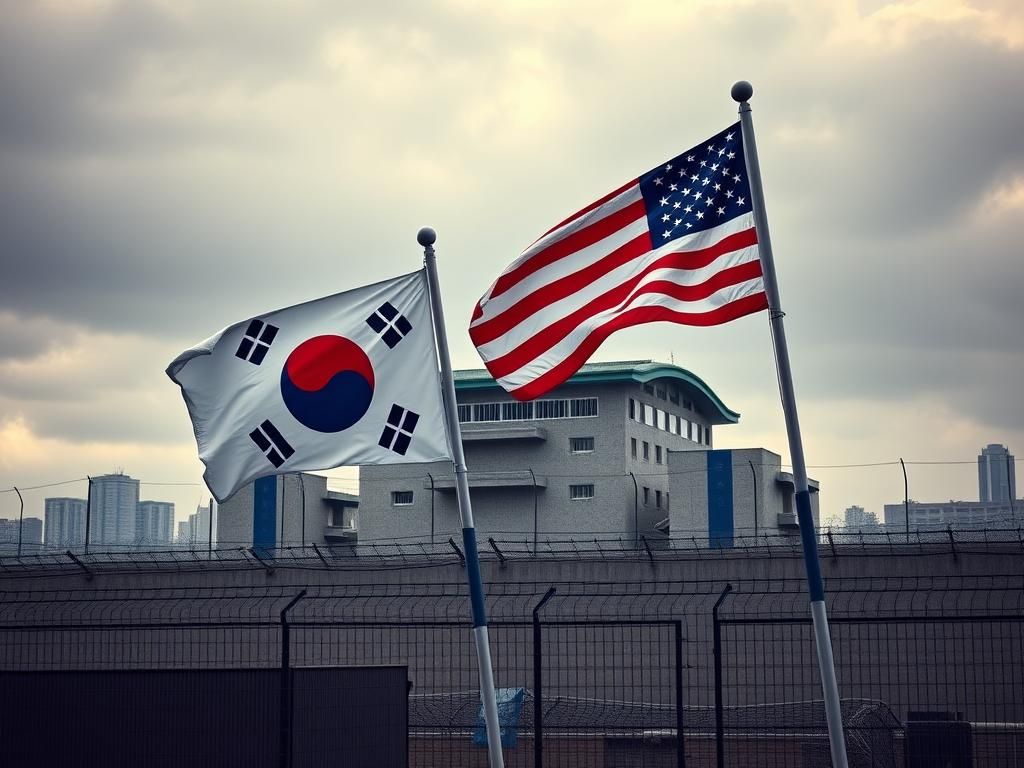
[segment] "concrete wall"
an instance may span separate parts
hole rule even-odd
[[[298,474],[293,473],[276,477],[275,536],[277,546],[299,546],[300,542],[326,544],[325,532],[330,520],[331,506],[327,500],[327,482],[324,476],[303,473],[301,482]],[[242,546],[251,546],[253,542],[253,523],[254,485],[251,483],[243,487],[230,498],[218,506],[216,517],[216,540],[219,547]],[[303,534],[303,496],[305,500],[305,531]]]
[[[701,450],[670,453],[668,467],[672,504],[670,519],[670,537],[678,542],[707,541],[712,537],[709,525],[717,515],[724,516],[736,537],[746,537],[784,533],[797,534],[792,482],[779,482],[790,475],[781,472],[781,456],[762,448],[711,451]],[[820,518],[817,483],[812,481],[811,504],[816,526]],[[728,488],[714,487],[716,460],[728,479]],[[727,542],[718,537],[717,546],[729,546]]]

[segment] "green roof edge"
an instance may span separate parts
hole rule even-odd
[[[601,363],[585,365],[564,384],[636,381],[642,384],[657,378],[666,378],[675,379],[689,384],[704,395],[728,423],[738,423],[740,414],[727,407],[713,390],[699,377],[687,370],[673,364],[659,363],[648,360],[640,361],[625,361],[618,363]],[[493,388],[501,389],[486,369],[455,370],[455,386],[457,390],[477,390]]]

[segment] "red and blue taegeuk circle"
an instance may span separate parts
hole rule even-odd
[[[297,346],[288,357],[281,374],[281,393],[289,412],[306,427],[324,433],[333,433],[347,429],[359,421],[369,408],[373,396],[375,381],[372,365],[366,354],[357,344],[343,337],[334,335],[322,335],[308,339]]]

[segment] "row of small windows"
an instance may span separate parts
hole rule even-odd
[[[640,423],[671,433],[701,444],[711,446],[711,428],[677,415],[630,398],[629,403],[629,418]]]
[[[589,500],[595,498],[595,486],[591,483],[586,484],[569,484],[569,500]],[[413,504],[414,493],[410,490],[403,491],[392,491],[392,506],[409,506]],[[662,509],[664,496],[664,509],[669,509],[669,493],[657,489],[653,490],[654,507]],[[643,505],[651,505],[652,488],[643,487]]]
[[[460,423],[481,422],[516,421],[566,418],[598,417],[598,397],[551,399],[526,402],[514,402],[463,404],[458,406],[458,415]]]
[[[644,384],[643,389],[645,393],[652,395],[662,400],[667,400],[676,405],[682,404],[685,409],[689,410],[693,410],[692,401],[681,398],[679,390],[674,387],[662,387],[651,384]]]
[[[667,451],[663,450],[662,446],[654,445],[654,455],[656,464],[663,464],[667,458]],[[639,444],[642,448],[642,461],[651,461],[651,443],[642,440]],[[631,438],[631,456],[634,460],[638,459],[638,440],[635,438]]]

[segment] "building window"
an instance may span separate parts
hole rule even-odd
[[[656,508],[660,509],[662,504],[662,490],[655,490],[655,504]]]
[[[696,428],[696,442],[699,444],[703,444],[703,426],[697,423]]]
[[[483,403],[483,404],[473,404],[473,422],[480,422],[499,421],[501,413],[501,403]]]
[[[595,448],[595,442],[594,437],[570,437],[570,451],[577,454],[584,453],[592,453]]]
[[[680,401],[679,391],[671,387],[669,397],[670,402],[676,405],[679,405]]]
[[[636,420],[636,401],[629,397],[629,420]]]
[[[680,432],[680,419],[677,415],[673,415],[671,421],[671,427],[670,431],[674,434],[678,435]]]
[[[637,445],[637,438],[631,438],[631,455],[634,460],[637,459],[638,454]]]
[[[693,410],[692,401],[688,400],[684,400],[683,405],[686,410]]]
[[[502,403],[501,412],[501,420],[505,421],[528,420],[533,419],[533,402],[510,402],[506,403]]]
[[[599,415],[598,397],[541,400],[529,402],[501,402],[458,405],[459,420],[463,423],[482,422],[522,421],[540,419],[595,417]]]
[[[643,424],[650,426],[655,426],[654,413],[654,409],[651,405],[643,404]]]
[[[413,491],[392,491],[392,502],[393,506],[405,506],[413,504]]]
[[[594,498],[594,484],[570,484],[569,491],[570,500],[585,500]]]
[[[657,445],[655,447],[655,460],[657,464],[662,464],[662,447]]]
[[[656,389],[656,395],[659,399],[666,400],[667,398],[667,393],[665,388],[660,388],[660,387]]]
[[[685,419],[681,419],[681,426],[680,435],[688,440],[692,439],[691,434],[691,429],[692,427],[691,422]]]
[[[659,410],[657,416],[657,427],[663,431],[668,431],[668,412]]]
[[[643,387],[643,391],[648,394],[653,395],[655,394],[655,391],[653,385],[645,384]]]
[[[574,418],[585,417],[593,417],[598,415],[598,400],[595,396],[590,398],[577,398],[569,400],[570,411],[569,416]]]
[[[643,487],[643,502],[645,505],[649,505],[650,495],[650,487]]]
[[[711,447],[711,426],[709,425],[704,428],[705,440],[705,444]]]
[[[650,446],[648,442],[644,441],[642,445],[642,457],[644,461],[650,461]]]

